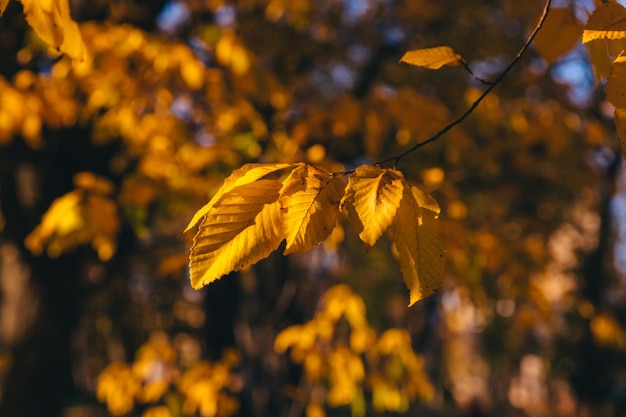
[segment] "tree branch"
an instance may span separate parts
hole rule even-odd
[[[464,113],[431,137],[415,145],[397,156],[380,161],[376,163],[377,165],[387,163],[393,161],[395,167],[401,159],[428,144],[434,142],[454,127],[463,122],[505,77],[522,57],[543,25],[548,15],[552,0],[547,0],[541,16],[536,26],[524,44],[515,57],[511,62],[471,105]]]

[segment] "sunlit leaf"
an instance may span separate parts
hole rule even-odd
[[[187,232],[197,224],[215,205],[222,197],[222,196],[238,186],[251,183],[265,176],[273,173],[277,171],[285,169],[295,165],[284,164],[247,164],[236,170],[227,178],[222,186],[209,202],[199,210],[195,214],[184,231]]]
[[[344,188],[344,183],[341,177],[332,175],[308,165],[301,165],[293,170],[284,182],[284,186],[281,192],[280,205],[283,213],[286,244],[285,254],[308,251],[323,241],[329,236],[336,224],[339,211],[339,207]]]
[[[573,48],[576,44],[582,33],[582,26],[569,8],[555,8],[550,11],[546,20],[534,40],[534,44],[536,49],[547,62],[551,63]]]
[[[451,48],[447,46],[440,46],[440,47],[412,50],[405,53],[400,60],[400,62],[435,70],[440,68],[446,65],[451,66],[455,66],[460,64],[462,58]]]
[[[369,246],[373,246],[383,233],[391,224],[402,199],[403,194],[402,175],[400,171],[368,165],[364,165],[356,168],[346,187],[346,195],[342,204],[348,212],[349,217],[362,240]]]
[[[589,18],[583,32],[582,40],[583,44],[596,39],[617,39],[626,38],[626,10],[623,6],[616,2],[610,1],[599,5]]]
[[[241,270],[266,257],[277,248],[284,237],[280,219],[281,213],[278,198],[282,184],[279,180],[262,179],[230,189],[222,194],[201,222],[193,243],[190,256],[190,267],[191,285],[198,289],[233,271]]]
[[[52,47],[62,52],[75,59],[84,60],[88,57],[87,50],[84,44],[78,25],[71,18],[69,6],[69,0],[23,0],[21,1],[26,19],[29,24],[41,39]]]
[[[399,260],[404,281],[410,292],[409,307],[421,299],[432,294],[441,286],[445,265],[443,246],[437,231],[437,220],[440,210],[437,203],[433,198],[416,187],[410,186],[404,182],[404,190],[402,200],[389,231]]]

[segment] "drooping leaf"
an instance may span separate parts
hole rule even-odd
[[[346,187],[345,197],[342,204],[347,211],[351,221],[363,242],[370,246],[374,245],[386,229],[390,226],[403,197],[403,176],[400,171],[367,165],[363,165],[356,168]]]
[[[341,178],[315,168],[309,165],[301,165],[293,170],[285,181],[281,194],[280,202],[286,239],[286,245],[285,254],[308,251],[323,241],[329,236],[336,224],[339,212],[339,208],[344,189],[344,183]]]
[[[441,285],[445,267],[443,246],[437,230],[437,220],[440,210],[438,204],[432,197],[416,187],[409,185],[403,181],[404,190],[401,202],[389,231],[400,265],[403,278],[410,292],[409,307],[421,299],[433,294]]]
[[[399,61],[408,64],[435,70],[440,68],[445,65],[455,66],[460,64],[462,57],[456,53],[453,49],[447,46],[439,46],[441,47],[419,49],[406,52]]]
[[[626,109],[620,108],[615,108],[615,125],[618,137],[620,139],[621,145],[622,154],[626,159]]]
[[[612,65],[611,72],[607,80],[605,91],[607,99],[617,108],[626,108],[626,55],[623,51],[615,60]]]
[[[88,56],[87,50],[84,44],[80,31],[76,22],[72,20],[69,7],[69,0],[22,0],[23,9],[28,23],[42,40],[52,47],[59,50],[74,59],[85,60]]]
[[[256,181],[246,183],[221,193],[220,197],[205,215],[194,239],[190,256],[190,274],[192,287],[198,289],[233,271],[241,270],[266,257],[277,248],[285,236],[281,226],[281,212],[278,200],[282,182],[271,179],[261,179]]]
[[[184,232],[188,231],[196,225],[215,205],[225,194],[237,187],[254,182],[265,176],[284,169],[298,165],[280,163],[282,164],[247,164],[236,170],[227,178],[222,186],[207,204],[197,211],[189,223]]]
[[[581,24],[569,8],[555,8],[550,10],[546,20],[534,40],[535,47],[542,57],[549,63],[553,62],[560,57],[561,57],[575,46],[581,35],[583,29]]]
[[[9,0],[0,0],[0,16],[2,16],[2,15],[6,9],[7,6],[9,2]]]
[[[582,42],[586,43],[596,39],[619,39],[626,38],[626,8],[616,2],[605,2],[597,7],[588,20],[583,32],[582,38]]]

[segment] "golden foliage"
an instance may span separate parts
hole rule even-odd
[[[409,334],[404,330],[390,329],[379,335],[368,324],[364,301],[345,284],[330,287],[323,296],[320,308],[311,321],[301,325],[293,325],[282,330],[275,338],[274,349],[280,353],[289,350],[292,361],[303,365],[307,381],[314,386],[325,387],[323,400],[311,398],[307,406],[307,415],[324,415],[323,405],[334,407],[350,405],[354,416],[365,415],[365,391],[371,392],[374,409],[378,411],[406,411],[411,401],[420,400],[427,401],[433,398],[434,389],[423,369],[422,359],[413,352]],[[342,330],[344,322],[348,324],[349,334]]]
[[[233,352],[225,352],[223,358],[217,362],[199,361],[183,370],[179,360],[179,356],[168,337],[158,332],[152,335],[149,340],[140,347],[132,364],[114,362],[101,371],[98,377],[97,392],[98,400],[106,403],[110,413],[119,416],[129,413],[138,404],[159,404],[168,395],[179,396],[182,404],[182,412],[184,416],[226,417],[236,413],[239,403],[226,391],[231,380],[232,369],[238,364],[238,356]],[[144,412],[143,417],[168,417],[175,415],[170,403],[165,400],[165,405],[158,405],[150,407]]]
[[[460,64],[462,57],[456,53],[453,49],[447,46],[442,46],[438,47],[413,50],[406,52],[399,61],[412,65],[435,70],[440,68],[445,65],[452,66],[456,66]]]

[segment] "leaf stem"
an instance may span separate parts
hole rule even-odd
[[[506,76],[522,57],[543,25],[548,15],[552,0],[547,0],[540,18],[536,26],[529,36],[524,44],[511,62],[500,74],[483,92],[462,115],[457,118],[431,137],[423,141],[419,142],[407,150],[396,156],[377,162],[376,165],[387,163],[393,161],[395,167],[401,159],[430,143],[434,142],[454,127],[463,122]]]

